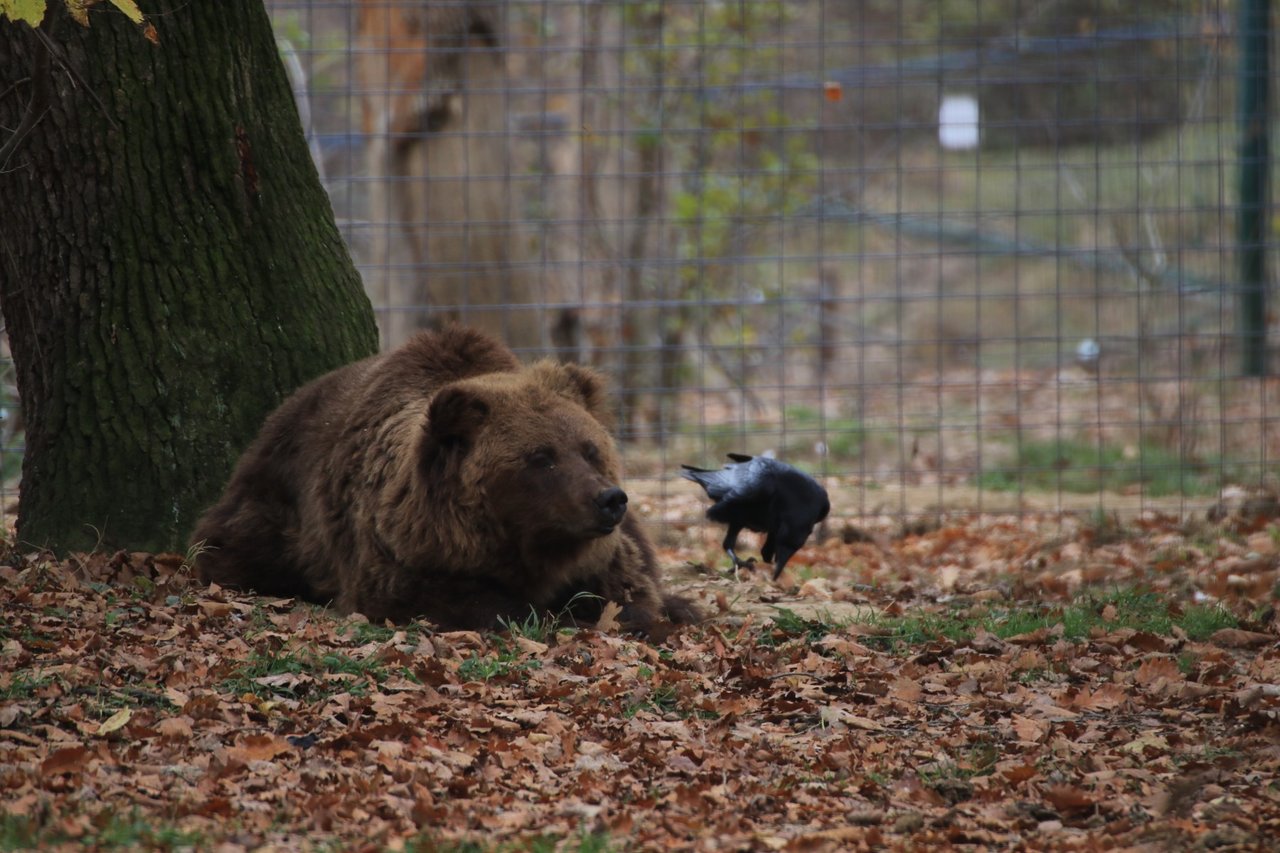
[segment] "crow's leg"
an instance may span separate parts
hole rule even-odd
[[[776,581],[790,556],[790,553],[786,553],[785,557],[780,553],[775,553],[775,539],[774,535],[771,531],[767,535],[762,547],[761,555],[764,562],[773,564],[775,568],[773,578]],[[781,550],[787,552],[785,545]]]
[[[735,552],[736,543],[741,527],[730,524],[726,536],[722,544],[723,548],[731,558],[733,562],[733,569],[735,581],[739,579],[738,571],[740,567],[749,567],[751,563],[740,559]]]
[[[764,562],[773,563],[775,554],[774,534],[771,532],[767,534],[761,550],[761,555]]]
[[[797,550],[784,544],[778,548],[775,564],[775,568],[773,578],[775,582],[780,576],[789,560]]]

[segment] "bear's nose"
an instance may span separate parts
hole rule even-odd
[[[625,514],[628,500],[626,493],[620,488],[615,486],[604,490],[596,496],[595,501],[603,520],[611,527],[616,525]]]

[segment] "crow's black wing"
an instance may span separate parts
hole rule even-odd
[[[766,531],[769,527],[775,497],[779,484],[771,459],[756,456],[747,462],[734,463],[727,466],[719,472],[719,488],[715,494],[709,493],[718,502],[708,512],[708,516],[715,520],[738,524],[756,531]]]
[[[731,489],[731,484],[725,481],[724,472],[704,469],[689,465],[682,465],[681,476],[702,486],[708,496],[715,500],[718,500]]]
[[[767,502],[771,496],[774,488],[770,465],[775,461],[764,457],[752,457],[739,454],[731,454],[731,458],[743,460],[725,465],[721,470],[710,471],[683,464],[682,476],[700,484],[709,496],[721,505],[719,509],[740,504],[753,505]]]

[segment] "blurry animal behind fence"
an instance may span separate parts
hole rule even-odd
[[[513,208],[508,122],[506,57],[502,3],[488,2],[437,4],[360,0],[358,12],[358,76],[366,142],[369,236],[366,253],[366,284],[375,303],[386,308],[381,324],[384,346],[400,344],[414,329],[457,319],[495,334],[517,349],[542,346],[543,326],[535,312],[532,273],[523,265],[528,248]]]

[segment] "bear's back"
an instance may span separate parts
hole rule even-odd
[[[295,426],[304,430],[311,445],[301,449],[310,469],[300,477],[308,482],[308,494],[304,500],[303,541],[299,542],[302,561],[338,558],[352,546],[350,528],[371,529],[374,516],[383,511],[389,482],[407,488],[430,402],[440,388],[463,379],[520,369],[520,363],[507,347],[474,329],[452,327],[437,331],[419,332],[400,348],[336,371],[300,391],[300,404]]]
[[[403,346],[380,357],[368,379],[366,396],[384,399],[419,399],[432,394],[443,385],[459,380],[489,374],[520,370],[520,362],[507,347],[474,329],[462,327],[449,327],[439,331],[427,331],[416,334]]]

